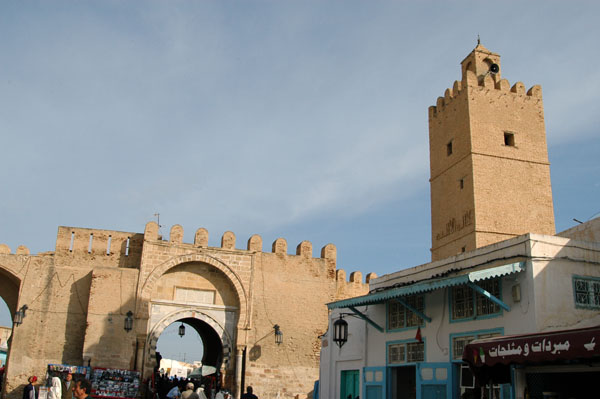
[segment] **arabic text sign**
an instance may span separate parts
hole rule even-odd
[[[600,341],[600,329],[574,330],[570,332],[525,335],[521,336],[505,337],[475,341],[466,346],[463,355],[463,359],[475,366],[516,363],[529,363],[600,356],[600,345],[596,345],[596,335]]]

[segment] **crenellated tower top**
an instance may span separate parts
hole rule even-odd
[[[438,97],[436,105],[429,108],[430,179],[431,190],[432,260],[437,260],[529,232],[553,235],[555,231],[541,87],[536,85],[526,91],[524,83],[517,82],[511,87],[507,80],[501,78],[500,56],[479,43],[461,63],[462,79],[446,90],[443,97]]]

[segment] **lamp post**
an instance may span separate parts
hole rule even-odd
[[[275,324],[273,327],[274,329],[275,342],[278,346],[279,345],[283,342],[283,334],[281,330],[279,325]]]
[[[124,323],[124,328],[126,332],[128,332],[132,330],[133,326],[133,313],[132,311],[128,311],[125,318]]]

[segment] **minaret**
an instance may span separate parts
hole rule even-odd
[[[520,81],[511,86],[506,79],[501,79],[500,57],[480,44],[462,61],[462,79],[454,83],[429,111],[430,174],[432,235],[432,260],[441,259],[529,232],[554,235],[555,227],[541,88],[536,85],[527,91]]]

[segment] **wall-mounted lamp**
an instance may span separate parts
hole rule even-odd
[[[181,338],[182,337],[185,335],[185,327],[183,323],[181,323],[180,327],[179,325],[178,334]]]
[[[340,318],[333,323],[334,332],[333,336],[333,340],[336,345],[340,348],[347,342],[348,338],[348,323],[343,319],[344,313],[340,314]]]
[[[124,320],[124,328],[126,332],[128,332],[132,330],[133,326],[133,313],[132,311],[128,311]]]
[[[274,330],[275,342],[278,346],[279,345],[283,342],[283,334],[281,330],[279,325],[275,324],[273,327]]]
[[[28,306],[27,305],[23,305],[15,314],[13,319],[13,323],[17,326],[23,323],[23,319],[26,315],[26,311],[28,308]]]

